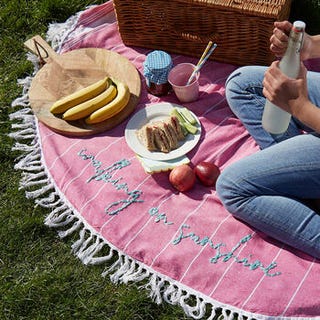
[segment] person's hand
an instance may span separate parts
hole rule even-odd
[[[270,38],[270,50],[274,53],[276,57],[281,58],[284,54],[287,48],[288,44],[289,35],[293,25],[288,21],[283,21],[274,23],[274,28],[272,36]],[[311,37],[305,32],[304,37],[303,46],[301,50],[301,61],[306,60],[310,58],[311,47],[312,43]]]
[[[302,62],[299,75],[297,79],[289,78],[280,70],[279,65],[279,61],[274,61],[268,69],[265,74],[263,82],[263,93],[266,98],[274,104],[298,118],[303,106],[307,105],[308,100],[309,102],[308,94],[306,76],[307,71]]]
[[[270,38],[270,50],[278,57],[282,57],[284,54],[287,48],[288,44],[288,40],[292,25],[290,22],[286,21],[283,21],[279,22],[275,22],[272,36]]]

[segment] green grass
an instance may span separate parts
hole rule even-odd
[[[164,320],[187,319],[180,307],[171,306],[167,304],[157,305],[151,301],[146,291],[140,289],[135,285],[114,285],[106,278],[101,277],[104,266],[84,266],[71,252],[72,237],[60,241],[55,231],[44,226],[43,221],[48,211],[34,205],[34,201],[26,199],[23,191],[18,189],[21,173],[13,169],[18,152],[12,151],[13,141],[6,135],[12,130],[8,115],[13,111],[10,103],[22,93],[16,81],[32,74],[33,66],[27,61],[23,44],[27,39],[36,34],[45,35],[49,22],[64,22],[67,18],[91,4],[98,4],[104,1],[71,0],[0,0],[0,148],[0,283],[0,319],[98,319],[124,320],[129,319],[160,319]],[[311,33],[319,32],[319,5],[318,1],[295,0],[293,4],[292,19],[303,17],[307,24]],[[301,13],[297,8],[301,7]]]
[[[146,291],[140,289],[135,285],[115,285],[109,281],[108,277],[103,278],[101,274],[104,270],[104,266],[84,266],[71,252],[72,237],[61,241],[57,236],[56,231],[44,226],[43,219],[49,212],[39,207],[35,208],[33,200],[26,199],[23,190],[19,190],[20,172],[14,170],[14,164],[18,153],[11,150],[13,142],[7,135],[12,130],[8,115],[12,112],[11,102],[21,94],[21,89],[17,84],[17,79],[22,79],[33,72],[33,65],[26,60],[26,53],[22,43],[35,34],[45,35],[49,22],[64,22],[67,18],[91,4],[98,4],[104,1],[72,0],[0,0],[0,75],[1,79],[0,90],[0,180],[0,316],[1,320],[10,319],[112,319],[116,320],[131,319],[186,319],[181,308],[163,304],[159,306],[151,301]]]

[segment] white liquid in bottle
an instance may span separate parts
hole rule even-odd
[[[286,75],[291,78],[297,78],[300,68],[300,50],[302,46],[303,42],[303,37],[305,29],[305,23],[301,21],[297,21],[293,23],[293,27],[290,33],[287,50],[285,54],[281,60],[279,66],[282,72]],[[270,101],[266,100],[264,111],[262,118],[262,125],[265,130],[273,134],[279,134],[283,133],[287,130],[291,118],[291,114],[283,110],[272,103]]]

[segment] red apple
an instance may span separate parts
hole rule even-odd
[[[173,169],[172,170],[169,175],[169,180],[170,182],[173,186],[174,187],[181,192],[187,191],[191,189],[196,181],[196,177],[194,172],[191,167],[186,164],[183,164],[178,166]]]
[[[195,174],[202,184],[206,186],[214,186],[218,177],[220,174],[220,169],[214,164],[209,162],[203,161],[202,161],[195,166],[194,170]]]

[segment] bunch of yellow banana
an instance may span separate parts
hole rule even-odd
[[[87,124],[93,124],[101,122],[107,119],[112,117],[116,114],[120,112],[128,103],[130,98],[130,92],[128,87],[125,83],[112,79],[116,86],[117,90],[117,94],[115,98],[110,102],[101,108],[98,109],[90,114],[85,120]]]
[[[54,114],[62,114],[62,119],[69,121],[83,119],[89,124],[93,124],[101,122],[110,118],[118,113],[128,104],[130,97],[130,92],[128,86],[124,83],[115,79],[105,77],[105,78],[96,82],[89,86],[79,90],[57,101],[51,106],[50,111]]]

